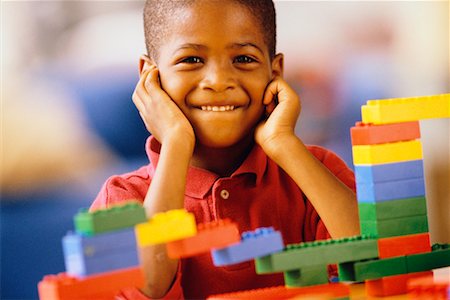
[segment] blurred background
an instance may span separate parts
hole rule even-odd
[[[145,139],[148,135],[131,100],[131,96],[138,78],[138,58],[145,50],[142,23],[142,1],[1,1],[1,212],[1,299],[37,299],[36,283],[46,275],[64,271],[61,237],[73,227],[72,218],[79,208],[89,206],[108,176],[133,170],[148,162],[144,150]],[[375,2],[353,1],[277,1],[278,51],[285,53],[285,77],[302,98],[302,111],[296,132],[306,143],[322,145],[334,150],[352,167],[349,128],[360,119],[360,106],[370,99],[405,97],[449,93],[449,1],[385,1]],[[432,242],[450,243],[450,119],[421,121],[430,231]]]

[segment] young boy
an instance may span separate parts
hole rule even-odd
[[[355,235],[359,232],[357,205],[355,198],[353,173],[336,155],[320,147],[306,147],[293,131],[301,109],[299,98],[283,79],[283,55],[275,53],[275,10],[271,0],[233,0],[155,1],[150,0],[145,3],[144,22],[148,55],[140,58],[140,78],[132,98],[147,128],[152,135],[145,146],[151,163],[134,172],[110,178],[105,184],[92,206],[92,210],[130,199],[141,199],[149,216],[162,211],[184,208],[193,213],[199,223],[228,217],[237,223],[241,232],[269,225],[281,231],[285,244]],[[141,292],[134,290],[123,291],[122,297],[130,299],[147,299],[142,293],[153,298],[204,298],[212,294],[252,289],[283,284],[283,274],[257,275],[251,262],[221,268],[213,266],[209,253],[178,261],[167,258],[164,245],[141,249],[141,260],[147,280],[147,287]]]

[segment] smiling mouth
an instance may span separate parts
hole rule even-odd
[[[235,107],[234,105],[227,105],[225,106],[201,106],[201,110],[204,111],[221,112],[232,111],[236,108]]]

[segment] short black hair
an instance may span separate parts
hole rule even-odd
[[[144,21],[145,42],[148,55],[156,60],[161,41],[168,35],[170,28],[168,22],[171,16],[174,16],[177,10],[189,6],[197,0],[146,0],[143,13]],[[247,8],[260,24],[260,28],[264,37],[264,41],[268,47],[270,58],[273,59],[276,53],[276,16],[274,4],[272,0],[232,0],[242,5]]]

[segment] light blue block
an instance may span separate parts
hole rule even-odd
[[[212,258],[215,266],[222,266],[234,264],[254,259],[254,258],[263,256],[278,252],[283,250],[284,246],[283,240],[280,231],[274,231],[272,227],[268,228],[259,228],[252,232],[244,232],[242,235],[242,240],[238,243],[228,246],[228,247],[211,251]]]
[[[400,199],[417,197],[425,195],[425,184],[423,178],[419,178],[415,179],[411,179],[398,181],[385,182],[373,183],[356,183],[357,196],[358,202],[378,202],[392,200],[396,200]]]
[[[385,164],[369,165],[355,165],[355,179],[357,183],[374,183],[392,181],[396,181],[417,178],[423,178],[424,171],[423,168],[423,160],[415,160],[411,161],[402,162]]]
[[[124,230],[111,232],[88,237],[72,233],[67,234],[62,240],[66,272],[70,275],[79,277],[126,268],[138,266],[139,264],[134,228],[129,228]]]

